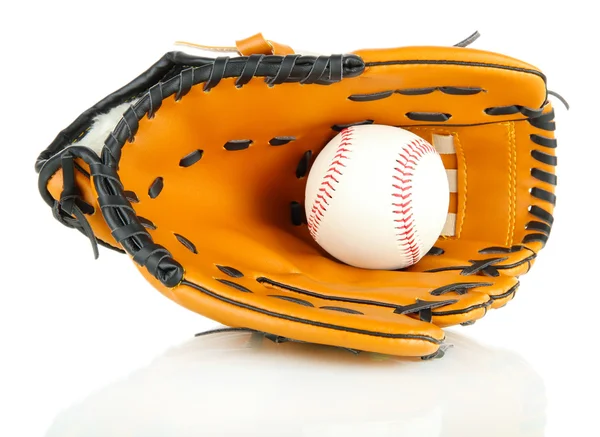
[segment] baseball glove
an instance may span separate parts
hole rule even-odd
[[[87,110],[59,135],[37,160],[40,193],[61,223],[84,232],[95,243],[127,252],[141,272],[160,292],[185,307],[230,326],[250,328],[284,338],[405,356],[435,357],[444,341],[443,326],[471,323],[512,299],[519,285],[518,276],[528,272],[551,232],[555,199],[555,165],[554,112],[548,100],[545,76],[534,66],[506,56],[464,47],[468,40],[453,47],[413,47],[362,50],[342,55],[319,56],[295,54],[289,47],[267,41],[259,34],[237,43],[238,54],[213,58],[179,51],[169,52],[139,77]],[[413,131],[436,147],[448,172],[450,204],[445,228],[434,248],[417,264],[400,272],[357,269],[333,259],[313,241],[307,228],[303,202],[307,172],[320,149],[342,129],[369,123],[397,126]]]

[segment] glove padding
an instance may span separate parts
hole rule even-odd
[[[397,355],[430,357],[436,354],[444,340],[443,326],[471,323],[512,299],[519,285],[517,277],[527,272],[549,236],[555,199],[554,113],[548,100],[545,77],[536,67],[502,55],[459,47],[408,47],[393,49],[364,50],[345,55],[317,56],[253,54],[249,56],[208,58],[172,51],[138,78],[94,106],[63,131],[38,160],[41,193],[62,223],[77,228],[102,244],[127,251],[145,277],[162,293],[185,307],[230,326],[245,327],[293,339]],[[436,146],[453,181],[448,218],[443,234],[429,254],[405,271],[366,270],[346,265],[326,254],[309,236],[303,206],[306,177],[316,155],[340,129],[370,123],[397,126],[410,130]],[[104,138],[101,124],[115,128]]]

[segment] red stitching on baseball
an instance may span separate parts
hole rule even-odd
[[[322,195],[321,194],[317,194],[317,198],[323,200],[328,206],[328,204],[325,197]]]
[[[409,238],[403,239],[400,240],[403,241],[399,244],[402,246],[408,246],[408,248],[407,248],[409,251],[412,250],[412,246],[416,246],[416,244],[413,233],[412,232],[409,236]]]
[[[405,169],[413,170],[414,172],[415,168],[414,167],[406,165],[407,164],[399,161],[397,161],[397,162],[405,167]],[[413,176],[413,174],[411,173],[402,173],[403,175],[408,176]]]
[[[407,186],[403,187],[396,184],[393,184],[392,186],[397,189],[401,190],[402,191],[406,191],[412,189],[412,186]]]
[[[395,170],[404,176],[412,177],[413,175],[413,173],[408,172],[408,173],[403,171],[401,168],[396,167]],[[403,163],[397,162],[401,164]],[[398,176],[397,178],[399,178]]]
[[[340,168],[347,167],[342,161],[350,158],[343,153],[352,152],[347,146],[352,146],[353,132],[352,126],[341,131],[341,140],[337,147],[336,152],[330,164],[329,168],[323,178],[315,200],[311,209],[311,213],[307,220],[309,231],[312,237],[316,240],[318,233],[319,226],[328,206],[325,196],[331,199],[332,195],[330,191],[335,191],[334,187],[330,181],[334,181],[336,184],[340,182],[334,175],[343,175]]]
[[[416,141],[414,140],[410,142],[413,147],[412,149],[416,156],[420,157],[422,156],[422,151],[419,146],[419,143]]]
[[[345,167],[345,165],[341,162],[342,161],[336,160],[332,162],[331,166],[338,166]],[[332,168],[331,167],[328,171],[332,170]],[[347,157],[343,157],[346,158],[347,160]]]
[[[413,165],[416,165],[419,158],[416,156],[409,153],[407,154],[412,158],[410,159],[405,156],[401,154],[398,156],[401,156],[405,160],[402,164],[406,166],[406,163],[409,163]]]
[[[392,186],[397,192],[392,193],[393,198],[400,198],[406,202],[400,203],[392,203],[393,206],[399,208],[393,211],[394,214],[401,216],[393,221],[400,224],[394,228],[400,231],[396,235],[398,244],[406,251],[411,260],[412,264],[416,263],[420,257],[420,249],[416,242],[416,232],[412,209],[412,181],[413,173],[405,171],[397,166],[393,169],[407,179],[406,180],[394,174],[393,179],[399,181],[408,186],[403,187],[393,183]],[[407,165],[408,163],[412,164],[416,167],[418,161],[426,154],[435,152],[434,148],[420,138],[406,144],[405,149],[397,154],[404,160],[395,160],[404,166],[404,169],[415,170],[415,168]],[[402,152],[406,153],[410,159],[403,155]]]
[[[413,215],[412,213],[408,215],[405,220],[401,219],[394,219],[394,222],[408,222],[413,219]],[[396,214],[406,214],[409,212],[411,212],[410,209],[394,211],[392,211]],[[408,226],[408,224],[406,224],[402,226]]]
[[[344,155],[345,154],[341,151],[337,153],[334,157],[335,160],[337,158],[348,159],[348,157]],[[347,150],[346,148],[345,150]]]
[[[412,143],[415,148],[415,153],[420,157],[421,157],[429,151],[427,148],[432,147],[427,144],[425,144],[423,140],[419,138],[419,139],[412,142]]]
[[[423,150],[423,154],[429,153],[436,152],[436,149],[430,144],[419,138],[418,143],[418,147],[419,147]]]
[[[415,146],[419,153],[419,156],[423,156],[424,153],[426,153],[426,149],[423,144],[422,144],[419,142],[415,142]]]
[[[408,162],[412,164],[412,165],[416,165],[420,157],[415,154],[408,152],[406,152],[408,156],[410,159],[402,155],[399,156],[403,156],[406,160],[406,162]],[[415,150],[414,148],[413,150]]]
[[[319,191],[324,192],[329,195],[327,188],[328,190],[328,188],[334,191],[335,191],[335,189],[328,180],[324,180],[320,189],[319,190]]]

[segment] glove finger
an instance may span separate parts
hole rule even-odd
[[[113,237],[110,229],[103,217],[99,206],[97,202],[97,196],[92,187],[88,164],[80,159],[76,159],[75,164],[74,173],[76,188],[82,202],[90,207],[83,211],[86,219],[93,230],[96,239],[104,245],[114,248],[118,250],[122,250],[121,246],[117,243]],[[54,200],[55,206],[58,204],[64,189],[63,173],[62,169],[59,169],[48,179],[46,188],[48,192]],[[63,224],[65,216],[69,222],[69,215],[63,215]],[[133,198],[131,200],[137,200]]]
[[[432,324],[401,314],[394,314],[394,307],[363,303],[334,301],[325,295],[320,297],[265,287],[250,276],[250,272],[227,268],[229,275],[217,269],[213,272],[195,271],[186,275],[186,279],[173,289],[167,289],[144,270],[141,271],[157,289],[183,306],[229,326],[249,328],[296,340],[404,356],[428,356],[437,353],[445,337],[442,329]]]
[[[355,282],[352,286],[342,283],[326,283],[319,278],[315,279],[304,275],[272,275],[260,278],[260,282],[268,289],[293,298],[300,295],[308,299],[324,299],[327,306],[335,306],[334,310],[348,308],[364,311],[364,307],[377,307],[390,310],[372,314],[382,320],[396,317],[399,313],[414,318],[432,322],[441,327],[473,322],[483,317],[494,301],[488,294],[478,291],[488,287],[490,283],[475,281],[467,283],[456,283],[457,277],[445,274],[431,275],[427,278],[415,276],[407,277],[402,273],[396,273],[397,278],[389,278],[390,282],[386,283],[366,281]],[[418,279],[425,279],[422,283]],[[475,287],[470,289],[465,287]]]

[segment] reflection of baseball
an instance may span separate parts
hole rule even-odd
[[[356,267],[375,269],[398,269],[412,265],[428,252],[440,235],[447,216],[449,200],[449,188],[446,174],[441,158],[429,143],[407,130],[383,125],[362,125],[345,129],[328,143],[317,157],[308,177],[306,192],[306,212],[310,233],[323,249],[341,261]]]

